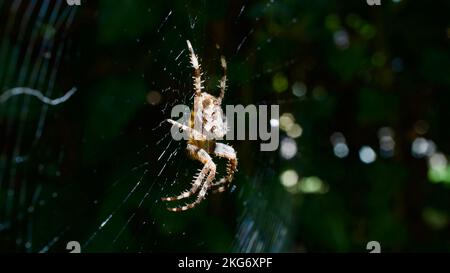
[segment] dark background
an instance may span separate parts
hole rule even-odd
[[[66,252],[67,241],[79,241],[83,252],[174,252],[178,251],[247,252],[365,252],[367,241],[379,241],[384,252],[450,251],[449,224],[450,167],[444,159],[449,154],[450,50],[450,1],[382,0],[380,6],[370,6],[363,0],[345,1],[147,1],[143,0],[85,1],[78,7],[68,7],[64,1],[35,1],[3,0],[0,6],[0,92],[21,85],[41,90],[50,97],[60,96],[75,85],[79,90],[68,102],[51,108],[28,96],[13,97],[0,107],[0,252]],[[191,41],[203,67],[207,88],[215,95],[217,80],[220,76],[220,54],[226,55],[229,65],[229,85],[224,104],[280,105],[280,112],[303,128],[301,136],[294,137],[281,120],[281,140],[294,140],[298,150],[290,160],[280,151],[261,152],[256,141],[233,141],[239,160],[239,171],[230,190],[222,194],[210,195],[199,207],[185,213],[169,213],[160,198],[186,189],[200,164],[188,159],[184,153],[185,143],[171,141],[168,124],[163,123],[174,104],[192,104],[191,72],[186,49],[186,39]],[[340,131],[350,152],[343,158],[338,158],[331,140]],[[367,164],[361,161],[359,150],[368,145],[376,154],[376,160]],[[389,149],[380,147],[380,128],[390,128],[391,135]],[[299,176],[291,186],[282,183],[286,170]],[[415,150],[413,143],[422,143],[422,152]]]

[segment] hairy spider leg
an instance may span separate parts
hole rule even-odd
[[[171,119],[167,119],[166,121],[189,133],[195,140],[206,140],[207,138],[208,137],[199,132],[193,128],[187,126],[175,121]]]
[[[224,56],[221,56],[221,64],[223,71],[223,75],[221,79],[219,81],[220,94],[218,98],[219,104],[221,104],[223,99],[225,95],[227,78],[227,65],[226,60]]]
[[[195,159],[196,159],[203,163],[205,168],[207,169],[209,173],[198,195],[197,199],[193,202],[180,207],[168,208],[169,211],[177,212],[184,211],[194,208],[204,200],[211,185],[215,177],[216,173],[216,166],[209,155],[205,150],[198,148],[194,146],[195,151],[193,155]]]
[[[184,192],[177,196],[169,197],[165,197],[161,199],[164,201],[174,201],[183,199],[188,198],[195,194],[199,189],[203,182],[206,176],[209,172],[209,169],[207,165],[204,165],[203,169],[198,171],[200,172],[194,177],[194,178],[192,182],[192,186],[190,190]],[[199,161],[202,162],[202,159],[200,159],[200,154],[199,150],[196,146],[189,144],[187,146],[187,150],[190,157]],[[201,153],[203,157],[205,157],[203,153]],[[203,161],[205,161],[204,158]]]
[[[186,41],[190,52],[190,60],[191,64],[194,69],[193,83],[195,92],[194,103],[194,108],[191,114],[191,118],[189,126],[184,125],[168,118],[168,122],[189,133],[189,138],[187,150],[190,157],[204,164],[203,168],[193,180],[191,189],[177,196],[161,198],[164,201],[172,201],[181,200],[192,196],[199,192],[195,201],[180,207],[168,208],[168,210],[176,212],[183,211],[193,208],[199,204],[204,200],[210,189],[217,188],[215,191],[224,191],[232,181],[237,170],[237,157],[234,149],[228,145],[209,140],[206,135],[202,133],[204,128],[201,126],[203,122],[203,109],[205,102],[210,101],[212,97],[215,102],[216,107],[220,107],[226,91],[227,73],[227,65],[225,57],[221,56],[221,65],[223,69],[223,75],[219,82],[220,94],[217,99],[206,93],[202,93],[203,86],[201,77],[202,75],[198,59],[189,40]],[[212,160],[210,153],[228,160],[226,176],[221,179],[217,183],[213,183],[216,175],[216,166]]]
[[[189,40],[187,40],[187,43],[190,54],[190,61],[192,66],[194,70],[193,83],[195,93],[193,109],[193,125],[192,127],[201,132],[203,127],[201,125],[203,121],[202,118],[202,107],[200,98],[202,94],[202,89],[204,89],[202,84],[203,82],[201,76],[202,76],[201,67],[200,63],[199,63],[197,55],[196,55],[192,46]]]
[[[229,145],[221,143],[216,143],[216,147],[214,153],[216,156],[224,158],[228,160],[227,168],[227,172],[226,176],[222,178],[217,182],[211,185],[215,188],[213,192],[223,192],[228,188],[234,177],[234,173],[237,172],[237,166],[238,164],[237,159],[237,155],[234,149]]]
[[[189,40],[187,40],[188,50],[189,48],[190,54],[190,58],[191,64],[194,69],[194,75],[193,77],[194,81],[193,85],[194,85],[195,94],[196,96],[200,96],[203,88],[202,84],[203,82],[201,78],[202,75],[200,65],[197,57],[191,44]]]

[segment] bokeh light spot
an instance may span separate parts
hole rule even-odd
[[[307,86],[303,83],[297,82],[293,84],[292,88],[292,92],[295,96],[299,97],[303,97],[305,96],[307,91]]]
[[[158,105],[161,101],[162,98],[159,92],[155,91],[150,91],[147,96],[147,102],[152,105]]]
[[[306,177],[300,180],[299,187],[300,192],[308,194],[321,194],[325,193],[329,190],[328,189],[325,184],[319,177],[314,176],[312,177]]]
[[[374,150],[369,146],[364,146],[360,149],[359,154],[359,156],[361,161],[366,164],[370,164],[376,161],[377,156]]]
[[[293,187],[297,185],[299,177],[296,171],[294,170],[287,170],[282,173],[280,178],[281,184],[287,188]]]
[[[281,93],[287,90],[289,86],[288,79],[281,73],[277,73],[273,78],[273,83],[272,81],[273,87],[273,88],[276,92]]]
[[[294,139],[290,138],[285,138],[281,141],[281,145],[280,152],[282,157],[287,160],[291,159],[297,155],[298,147],[297,149],[297,144]]]

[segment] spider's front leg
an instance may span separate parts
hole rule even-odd
[[[230,184],[234,178],[234,173],[237,172],[237,165],[238,165],[236,152],[231,146],[224,144],[220,143],[216,143],[216,147],[214,152],[216,156],[218,156],[224,158],[228,160],[227,168],[227,172],[226,176],[222,178],[217,182],[211,185],[215,188],[214,192],[221,192],[225,191]]]
[[[167,119],[166,121],[185,131],[190,135],[192,139],[199,140],[206,140],[207,138],[208,137],[199,132],[193,128],[187,126],[175,121],[171,119]]]
[[[194,83],[194,88],[196,96],[200,96],[201,93],[204,88],[202,85],[203,82],[201,78],[202,75],[199,61],[197,55],[196,55],[192,46],[189,40],[187,40],[188,50],[189,48],[190,54],[190,58],[191,64],[194,69],[194,77],[193,75]]]
[[[203,180],[205,180],[196,200],[194,202],[181,207],[168,208],[169,211],[175,211],[173,212],[184,211],[193,208],[199,204],[206,196],[207,192],[211,186],[213,180],[214,180],[216,172],[216,166],[209,155],[206,151],[193,145],[189,144],[188,145],[187,149],[190,156],[194,159],[198,160],[204,164],[203,168],[197,177],[194,181],[190,190],[181,194],[178,196],[166,198],[163,198],[164,201],[170,201],[179,200],[190,197],[196,193],[202,184]]]

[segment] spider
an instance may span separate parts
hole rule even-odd
[[[194,89],[194,105],[190,119],[189,126],[184,125],[168,118],[167,121],[182,130],[188,133],[189,137],[186,148],[188,156],[192,159],[201,162],[204,166],[194,178],[190,189],[177,196],[161,198],[164,201],[175,201],[185,199],[197,194],[197,198],[193,202],[180,207],[168,208],[169,211],[185,211],[193,208],[202,202],[210,190],[214,192],[223,192],[228,188],[234,177],[234,174],[237,170],[237,155],[235,150],[231,146],[221,143],[215,141],[221,139],[227,132],[227,125],[221,107],[222,100],[225,94],[227,77],[226,76],[227,65],[225,58],[221,55],[221,64],[223,71],[223,76],[219,81],[220,95],[216,97],[206,92],[202,92],[203,87],[201,78],[202,74],[199,62],[191,44],[188,39],[187,44],[190,54],[190,61],[194,71],[193,81]],[[228,161],[226,171],[226,175],[218,181],[214,182],[216,174],[216,165],[212,160],[211,155],[224,158]]]

